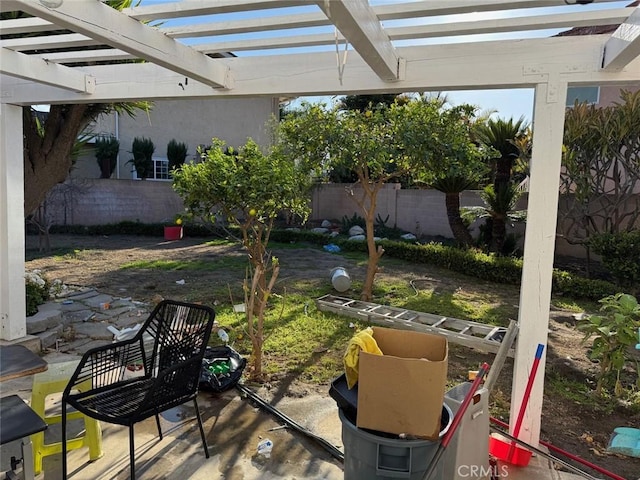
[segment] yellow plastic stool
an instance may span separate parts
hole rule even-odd
[[[57,393],[62,393],[67,385],[70,378],[78,365],[78,361],[65,362],[49,364],[47,371],[34,375],[31,403],[32,408],[48,425],[61,422],[61,414],[46,416],[45,401],[48,396]],[[99,422],[76,411],[67,414],[67,420],[83,418],[85,429],[84,435],[67,441],[67,449],[70,450],[88,446],[90,462],[96,460],[103,455],[101,429]],[[45,445],[44,431],[31,436],[33,446],[34,470],[36,475],[42,471],[43,457],[62,452],[62,442],[56,442]],[[89,379],[86,388],[91,388]],[[83,390],[82,386],[79,390]]]

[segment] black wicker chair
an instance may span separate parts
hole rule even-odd
[[[72,407],[92,418],[129,427],[131,480],[135,479],[134,424],[155,415],[160,439],[164,438],[160,427],[159,413],[192,400],[194,404],[198,423],[206,457],[210,458],[202,422],[196,398],[204,353],[210,337],[215,317],[213,309],[204,306],[166,300],[157,305],[134,338],[91,349],[85,353],[63,393],[62,402],[62,438],[66,439],[67,407]],[[63,461],[63,480],[67,478],[67,443],[63,441],[62,457]],[[93,388],[79,392],[76,387],[90,381]]]

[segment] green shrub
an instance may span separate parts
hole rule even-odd
[[[583,343],[594,337],[589,357],[599,362],[600,366],[600,371],[597,377],[596,393],[601,393],[607,379],[615,374],[615,384],[614,391],[617,396],[621,396],[622,386],[620,382],[620,374],[626,363],[632,360],[629,353],[632,347],[636,342],[638,329],[640,328],[640,306],[636,298],[631,295],[620,293],[600,299],[602,315],[590,315],[578,324],[577,328],[585,333]]]
[[[181,167],[184,163],[186,159],[187,155],[188,147],[185,143],[178,142],[173,138],[167,145],[167,153],[168,165],[169,171]]]
[[[38,312],[38,306],[46,302],[49,298],[49,283],[40,272],[39,270],[33,270],[35,271],[25,273],[26,306],[26,316],[32,316]]]
[[[603,264],[621,286],[626,287],[633,288],[637,290],[640,288],[640,230],[628,232],[608,233],[596,234],[590,238],[588,244],[596,254],[601,255]]]
[[[152,157],[155,150],[155,146],[151,139],[136,137],[133,141],[131,154],[132,152],[133,158],[127,163],[132,163],[135,167],[138,178],[143,179],[153,176],[153,159]]]
[[[97,162],[101,170],[101,178],[110,178],[114,171],[116,166],[118,153],[119,153],[120,141],[114,136],[108,136],[104,137],[97,137],[95,143],[95,154]]]
[[[601,299],[605,296],[612,295],[619,292],[619,288],[610,282],[594,279],[589,279],[556,269],[553,270],[553,288],[554,292],[574,297],[595,300]]]
[[[366,227],[366,223],[365,219],[354,212],[353,216],[350,218],[345,214],[341,220],[341,233],[348,234],[350,228],[357,225],[365,229]]]

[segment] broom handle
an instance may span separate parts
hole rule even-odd
[[[513,436],[518,438],[519,434],[526,410],[533,385],[538,367],[544,348],[544,344],[538,344],[537,350],[531,371],[528,380],[516,422],[514,427]],[[512,441],[507,459],[511,459],[515,450],[516,443]]]
[[[441,444],[443,448],[447,447],[451,440],[461,421],[464,414],[472,400],[482,380],[489,370],[489,364],[485,362],[481,367],[471,387],[453,420],[450,427],[443,437]]]
[[[476,377],[472,384],[470,389],[454,417],[450,426],[439,444],[435,454],[430,463],[429,467],[423,476],[423,480],[429,480],[433,473],[445,449],[450,442],[462,418],[473,398],[479,385],[490,368],[488,363],[485,362],[480,368]]]

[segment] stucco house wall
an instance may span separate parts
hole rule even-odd
[[[135,178],[133,166],[127,163],[132,157],[130,153],[134,137],[145,137],[151,139],[155,146],[154,159],[166,160],[167,144],[173,139],[188,145],[188,159],[195,155],[198,145],[209,145],[213,137],[222,138],[228,145],[236,147],[245,143],[249,137],[261,145],[268,145],[269,137],[267,124],[272,115],[277,115],[279,106],[277,99],[266,97],[255,98],[159,101],[154,102],[149,112],[137,111],[135,117],[113,114],[103,115],[91,126],[94,134],[103,136],[114,135],[120,140],[120,146],[118,166],[111,177],[117,179],[130,179]],[[100,170],[96,160],[94,148],[90,142],[71,173],[74,178],[100,178]]]

